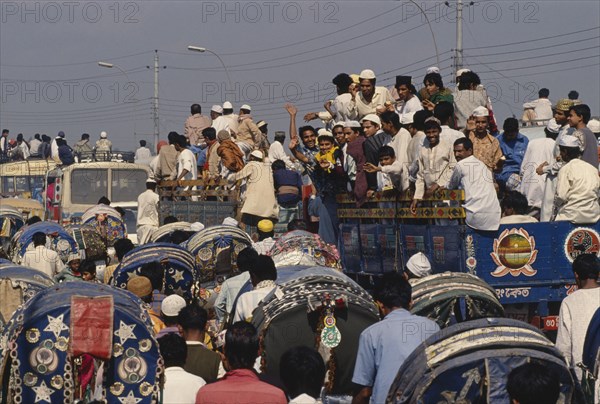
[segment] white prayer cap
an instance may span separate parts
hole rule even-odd
[[[534,109],[536,106],[536,104],[532,102],[527,102],[529,103],[524,103],[523,106],[524,109]]]
[[[600,121],[596,119],[589,120],[587,127],[594,133],[600,133]]]
[[[466,68],[462,68],[464,69],[459,69],[456,73],[456,77],[459,78],[462,74],[467,72],[471,72],[471,70]]]
[[[347,128],[360,128],[361,126],[361,125],[358,121],[350,120],[344,122],[344,127]]]
[[[318,133],[317,140],[322,137],[329,137],[333,139],[335,139],[334,138],[333,134],[329,131],[323,128],[322,128],[318,130]]]
[[[558,134],[560,130],[561,126],[558,124],[554,118],[553,118],[548,121],[546,128],[549,132],[556,134]]]
[[[171,294],[163,299],[161,306],[161,310],[164,315],[170,317],[174,317],[178,315],[181,309],[186,306],[186,302],[184,298],[176,294]]]
[[[578,136],[576,136],[574,132],[574,134],[572,135],[566,135],[561,137],[558,141],[559,146],[577,148],[581,148],[582,144]]]
[[[211,111],[222,114],[223,112],[223,107],[222,107],[219,105],[214,105],[211,107]]]
[[[426,74],[435,73],[440,73],[440,69],[437,67],[434,66],[432,67],[427,68],[426,73]]]
[[[221,224],[226,225],[237,227],[238,225],[238,221],[231,217],[226,217]]]
[[[482,106],[479,107],[478,107],[472,112],[472,116],[477,117],[487,117],[489,116],[489,112],[487,108]]]
[[[107,133],[106,131],[102,131],[100,135],[100,138],[107,138]]]
[[[362,70],[359,76],[359,79],[376,79],[376,76],[373,70],[367,69],[363,70]]]
[[[223,109],[233,109],[233,105],[229,101],[225,101],[223,104]]]
[[[381,121],[379,117],[375,114],[369,114],[362,118],[360,122],[362,123],[365,121],[369,121],[374,123],[378,125],[379,126],[381,126]]]
[[[146,181],[146,183],[149,183],[156,184],[156,182],[154,178],[153,177],[149,177]]]
[[[410,258],[406,264],[406,268],[416,277],[421,278],[431,275],[431,265],[426,255],[421,252],[419,252],[410,257]]]
[[[252,156],[263,161],[264,157],[263,153],[259,150],[255,150],[250,153],[250,156]]]
[[[401,120],[400,119],[401,124],[405,125],[412,124],[414,121],[414,112],[411,112],[403,114]]]
[[[251,107],[247,104],[245,104],[241,106],[240,109],[251,111]]]
[[[206,227],[200,222],[193,222],[190,227],[191,231],[196,232],[198,232],[204,229]]]

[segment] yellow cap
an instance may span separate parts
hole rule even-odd
[[[274,225],[272,221],[267,219],[262,219],[264,220],[259,221],[257,226],[258,230],[264,233],[267,233],[273,231],[274,227]]]

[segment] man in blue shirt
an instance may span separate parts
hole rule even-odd
[[[529,141],[527,137],[519,133],[519,121],[515,118],[508,118],[504,121],[503,128],[503,133],[497,137],[500,144],[501,150],[505,158],[502,170],[499,174],[496,174],[496,180],[502,192],[507,186],[509,190],[516,190],[521,182],[518,179],[522,163]]]
[[[412,289],[410,284],[401,274],[393,273],[385,276],[380,285],[376,289],[374,295],[375,300],[384,319],[362,331],[359,341],[359,347],[352,382],[358,385],[357,392],[354,397],[353,404],[366,403],[380,404],[385,403],[388,392],[402,364],[415,348],[432,335],[440,330],[439,326],[434,322],[424,317],[413,315],[408,311],[412,304]]]

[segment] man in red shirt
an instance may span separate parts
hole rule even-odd
[[[206,403],[215,404],[223,403],[250,404],[262,403],[277,404],[287,404],[287,400],[283,391],[271,385],[261,381],[253,368],[258,352],[259,345],[257,333],[255,327],[251,324],[240,320],[227,329],[224,346],[225,366],[228,371],[224,377],[216,382],[202,387],[198,392],[196,398],[196,404]]]

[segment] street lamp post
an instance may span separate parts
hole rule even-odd
[[[227,76],[227,77],[231,91],[232,90],[234,89],[230,76],[225,64],[219,55],[213,51],[209,49],[203,47],[193,46],[189,46],[186,48],[190,51],[198,52],[202,53],[207,52],[212,54],[217,57],[221,64]]]
[[[125,76],[128,83],[132,83],[126,71],[119,66],[119,65],[107,62],[102,61],[98,61],[98,66],[106,68],[115,68],[118,70]],[[133,119],[134,129],[134,139],[136,136],[136,120],[134,115]],[[158,137],[155,137],[155,147],[157,147]]]

